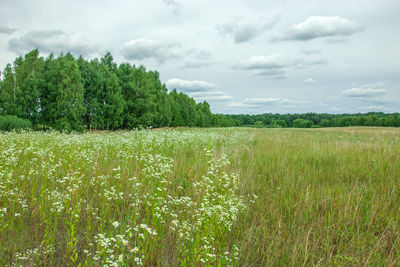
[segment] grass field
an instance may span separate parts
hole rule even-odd
[[[315,266],[400,265],[400,129],[388,128],[263,129],[196,129],[158,130],[131,132],[107,132],[80,134],[40,133],[0,133],[0,265],[92,266],[178,266]]]

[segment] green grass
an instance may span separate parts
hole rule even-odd
[[[400,128],[354,128],[297,129],[189,129],[130,132],[71,134],[47,133],[0,133],[0,265],[20,265],[91,266],[95,265],[196,266],[202,265],[223,266],[284,266],[331,266],[376,265],[399,266],[400,259]]]

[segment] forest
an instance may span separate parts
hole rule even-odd
[[[137,66],[126,63],[118,65],[114,62],[113,56],[109,53],[100,59],[86,60],[82,57],[75,59],[70,53],[62,54],[57,57],[51,54],[45,59],[39,55],[39,51],[35,49],[24,56],[16,58],[13,64],[7,64],[0,85],[0,124],[15,121],[29,125],[36,129],[53,129],[70,131],[93,130],[106,130],[187,126],[194,127],[228,126],[233,124],[232,119],[221,115],[211,114],[209,103],[205,102],[196,103],[194,99],[174,90],[168,92],[167,87],[161,83],[158,71],[149,71],[143,66]]]
[[[263,128],[284,128],[288,127],[299,128],[325,127],[368,126],[379,126],[400,127],[400,117],[399,113],[389,114],[378,112],[362,114],[319,114],[315,113],[297,114],[267,114],[251,115],[246,114],[234,115],[213,114],[210,110],[210,105],[205,101],[197,103],[194,99],[176,89],[169,91],[161,81],[158,71],[147,70],[143,65],[137,66],[127,63],[117,64],[109,51],[101,59],[85,60],[82,56],[76,58],[70,53],[62,54],[57,57],[52,53],[46,58],[41,57],[37,48],[24,55],[16,58],[13,64],[7,64],[0,80],[0,130],[8,130],[16,128],[31,128],[39,130],[53,129],[67,131],[133,129],[186,126],[191,127],[222,127],[245,126]]]

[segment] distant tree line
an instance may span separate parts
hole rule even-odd
[[[77,131],[85,129],[108,130],[154,127],[185,126],[207,127],[216,126],[230,126],[234,125],[233,119],[224,116],[211,113],[208,102],[196,103],[194,99],[175,90],[168,92],[166,86],[161,82],[157,71],[147,71],[144,66],[137,66],[126,63],[118,65],[113,61],[113,56],[109,52],[102,58],[88,61],[81,57],[76,59],[69,53],[55,57],[52,53],[46,58],[40,57],[39,52],[36,48],[24,56],[16,58],[13,64],[8,64],[3,73],[3,78],[0,82],[0,114],[8,124],[21,121],[17,119],[25,120],[24,125],[30,125],[26,121],[30,122],[34,128],[41,129],[52,128],[60,130],[73,130]]]
[[[180,126],[199,127],[228,127],[235,126],[295,128],[359,126],[381,126],[400,127],[400,116],[397,112],[393,114],[377,113],[355,114],[319,114],[315,113],[295,114],[224,115],[211,113],[209,104],[205,101],[198,103],[187,95],[175,90],[169,91],[161,81],[157,71],[149,71],[143,66],[137,66],[126,63],[116,65],[110,52],[100,59],[86,60],[82,57],[74,58],[70,53],[62,54],[57,57],[51,54],[46,58],[40,57],[39,52],[36,48],[24,56],[17,57],[12,64],[7,64],[0,82],[0,130],[23,128],[46,129],[50,128],[69,131],[92,130],[110,130],[155,127],[176,127]]]
[[[307,128],[330,127],[364,126],[395,127],[400,127],[400,113],[395,113],[389,114],[381,112],[368,112],[370,113],[348,114],[328,114],[324,113],[320,114],[316,113],[294,114],[272,114],[270,113],[255,115],[242,114],[238,115],[225,115],[235,121],[235,126],[247,126],[263,128],[263,127],[280,128],[292,127],[293,128]]]

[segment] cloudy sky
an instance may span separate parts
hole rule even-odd
[[[118,63],[127,62],[159,71],[163,82],[171,89],[175,88],[186,93],[199,101],[208,100],[214,113],[296,113],[311,112],[350,113],[374,111],[400,112],[400,0],[308,0],[304,1],[286,0],[127,0],[58,0],[12,1],[0,0],[0,65],[2,69],[17,56],[38,47],[44,57],[50,53],[71,52],[89,59],[102,56],[107,51],[111,52]]]

